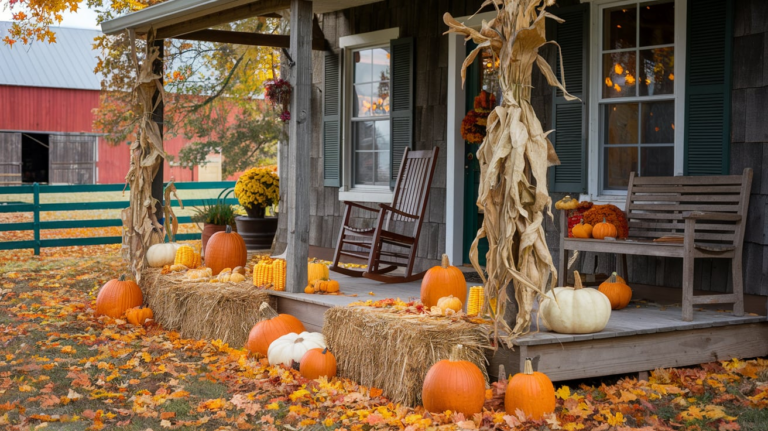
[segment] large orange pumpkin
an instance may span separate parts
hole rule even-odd
[[[630,302],[632,295],[632,289],[628,286],[624,280],[617,276],[617,272],[613,272],[609,279],[600,284],[598,290],[607,296],[610,301],[612,309],[617,310],[625,308]]]
[[[118,280],[113,279],[104,284],[98,294],[96,301],[96,316],[106,315],[115,318],[123,316],[126,310],[143,305],[143,296],[141,290],[137,284],[131,280],[126,280],[126,275],[121,275]]]
[[[287,314],[277,314],[267,303],[263,303],[259,310],[262,320],[255,324],[251,330],[246,344],[246,348],[253,353],[259,353],[266,357],[271,343],[282,336],[291,333],[295,333],[299,334],[305,331],[304,325],[295,317]]]
[[[443,253],[441,266],[436,266],[428,270],[422,281],[421,288],[421,302],[428,308],[437,305],[439,299],[451,295],[459,299],[462,303],[466,300],[467,294],[466,280],[461,270],[454,266],[451,266],[447,255]]]
[[[330,378],[336,376],[337,368],[337,363],[334,355],[326,347],[325,349],[317,348],[312,349],[306,352],[300,362],[299,372],[306,378],[313,380],[324,376]]]
[[[233,268],[239,266],[245,266],[247,263],[247,251],[245,243],[242,237],[237,233],[231,231],[231,226],[227,225],[225,232],[216,232],[208,241],[205,251],[205,262],[206,266],[211,268],[213,275],[217,275],[225,268]]]
[[[434,413],[441,413],[447,410],[459,412],[468,417],[481,411],[485,400],[485,392],[486,384],[484,376],[480,369],[473,363],[465,360],[460,360],[463,346],[459,344],[454,347],[448,360],[442,360],[436,363],[429,369],[423,384],[422,399],[425,409]]]
[[[514,415],[518,409],[524,412],[527,418],[536,420],[540,420],[543,416],[554,412],[555,406],[555,393],[553,385],[550,379],[544,374],[540,372],[534,372],[532,368],[531,358],[526,358],[523,373],[518,373],[509,380],[505,396],[505,409],[508,415]]]

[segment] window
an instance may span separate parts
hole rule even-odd
[[[679,30],[675,28],[675,0],[635,2],[601,8],[599,62],[599,85],[597,109],[601,166],[601,191],[609,193],[626,190],[630,172],[643,176],[663,176],[674,175],[676,164],[676,145],[682,145],[675,130],[676,117],[680,120],[678,106],[683,101],[675,88],[675,72],[676,34]]]

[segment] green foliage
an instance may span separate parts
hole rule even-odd
[[[202,207],[194,209],[195,213],[191,218],[192,221],[196,223],[206,223],[220,225],[235,225],[235,215],[233,207],[222,200],[217,200],[212,202],[206,202]]]

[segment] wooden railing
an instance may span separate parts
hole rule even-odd
[[[0,250],[33,249],[38,256],[41,248],[111,244],[122,243],[122,236],[100,236],[96,237],[41,239],[41,231],[55,229],[97,228],[122,226],[121,218],[109,219],[63,220],[40,221],[40,212],[63,212],[67,211],[123,209],[129,206],[128,200],[103,201],[90,202],[40,203],[40,196],[46,194],[105,192],[120,192],[124,189],[124,184],[82,185],[40,185],[36,183],[30,185],[8,186],[0,187],[0,195],[33,195],[33,202],[0,202],[0,213],[33,213],[33,222],[0,223],[0,232],[13,231],[34,231],[34,240],[0,241]],[[225,181],[221,182],[197,182],[175,183],[177,190],[220,190],[218,197],[230,204],[238,204],[237,200],[224,192],[235,185],[235,181]],[[184,208],[198,207],[216,200],[215,199],[183,199]],[[200,233],[180,233],[176,235],[176,240],[190,240],[200,238]],[[179,224],[191,223],[191,216],[178,216]],[[179,207],[178,203],[175,199],[171,202],[173,207]]]

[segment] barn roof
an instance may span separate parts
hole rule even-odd
[[[97,64],[98,51],[93,49],[94,38],[102,33],[97,30],[56,27],[50,27],[56,35],[56,43],[35,41],[28,45],[18,43],[11,47],[0,42],[0,85],[97,90],[101,90],[101,76],[93,72]],[[0,35],[7,34],[11,22],[0,22]]]

